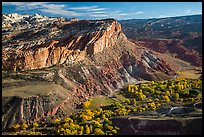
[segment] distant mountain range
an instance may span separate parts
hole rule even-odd
[[[157,38],[164,39],[184,39],[188,36],[194,37],[198,37],[202,36],[202,15],[193,15],[189,16],[173,17],[154,19],[139,19],[123,20],[119,20],[123,28],[123,30],[126,36],[130,38],[141,39],[149,39],[149,38],[153,39]]]
[[[139,41],[148,42],[147,46],[145,46],[155,50],[164,52],[168,51],[172,53],[176,53],[178,57],[191,63],[194,65],[201,65],[201,58],[198,57],[202,56],[202,15],[193,15],[189,16],[173,17],[154,19],[140,19],[122,20],[118,21],[121,23],[123,30],[124,34],[130,39],[134,41]],[[175,45],[175,43],[177,48],[172,47],[172,45]],[[165,43],[162,45],[161,42]],[[163,49],[161,49],[161,44]],[[193,54],[192,56],[189,54]],[[179,52],[184,51],[181,53]],[[150,42],[151,40],[152,44]]]

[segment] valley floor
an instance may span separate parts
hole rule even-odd
[[[188,70],[182,70],[177,72],[177,76],[174,80],[160,81],[141,81],[127,86],[111,95],[100,95],[94,96],[82,104],[81,108],[74,112],[73,116],[67,117],[49,117],[38,122],[32,123],[17,124],[1,134],[5,135],[48,135],[58,134],[71,135],[78,135],[99,134],[104,135],[121,134],[125,135],[130,134],[140,135],[163,134],[169,135],[184,134],[201,134],[202,123],[199,122],[202,120],[202,79],[200,79],[201,71],[194,69],[190,69]],[[14,83],[23,82],[25,81],[13,80],[7,80],[3,80],[3,83]],[[18,88],[6,88],[9,90],[13,89],[13,92],[17,92]],[[197,126],[197,128],[190,128],[192,124]],[[50,85],[42,85],[47,87],[49,90]],[[27,88],[34,90],[34,86],[33,88]],[[3,93],[6,93],[5,89]]]

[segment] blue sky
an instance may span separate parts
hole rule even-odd
[[[2,12],[7,14],[11,13],[28,14],[33,14],[37,13],[46,16],[71,18],[75,17],[81,19],[95,19],[114,18],[119,20],[124,19],[139,19],[158,18],[189,15],[202,14],[202,2],[2,2]]]

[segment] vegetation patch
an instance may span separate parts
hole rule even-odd
[[[90,102],[89,110],[90,108],[90,110],[94,110],[101,107],[106,106],[113,104],[114,101],[115,103],[115,101],[111,99],[104,96],[96,96],[92,97],[92,100]]]
[[[198,72],[200,71],[196,71],[196,69],[189,69],[191,70],[187,70],[181,71],[179,75],[178,74],[178,78],[185,78],[198,79],[201,75],[202,74]]]

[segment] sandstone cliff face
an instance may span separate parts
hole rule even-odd
[[[93,37],[91,41],[95,43],[94,44],[90,44],[92,45],[87,49],[88,52],[86,53],[90,54],[94,54],[100,52],[106,48],[113,46],[116,44],[116,41],[119,36],[117,35],[120,35],[121,31],[121,26],[117,21],[113,21],[110,26],[107,27],[107,31],[106,29],[101,35],[101,32],[97,32],[97,34]]]
[[[10,69],[16,71],[21,70],[38,69],[52,66],[56,64],[61,64],[66,62],[66,61],[71,64],[72,63],[76,61],[78,61],[84,58],[84,53],[80,53],[77,51],[69,50],[65,47],[57,47],[54,45],[60,41],[52,41],[49,45],[45,47],[41,47],[37,48],[33,47],[35,49],[30,49],[23,51],[19,51],[22,53],[17,53],[16,57],[12,57],[12,52],[5,61],[3,58],[3,69],[9,70]],[[11,58],[13,59],[11,62]],[[75,58],[78,57],[77,59]]]
[[[2,66],[3,70],[13,70],[15,71],[20,70],[41,69],[39,68],[49,67],[57,64],[61,64],[65,63],[72,64],[84,59],[88,55],[90,56],[99,52],[100,52],[106,48],[110,47],[115,45],[117,39],[121,32],[121,25],[115,20],[105,20],[103,21],[93,21],[87,22],[81,21],[62,26],[65,30],[60,36],[60,38],[53,38],[49,43],[49,41],[44,44],[38,45],[28,48],[23,48],[19,49],[19,48],[12,50],[13,49],[5,50],[3,49],[2,54],[3,52],[2,58],[3,56]],[[78,31],[73,34],[68,31],[70,30],[65,31],[67,27],[73,27],[73,31],[76,28],[80,28],[84,22],[84,27],[92,25],[96,25],[98,29],[92,29],[88,28],[82,31]]]

